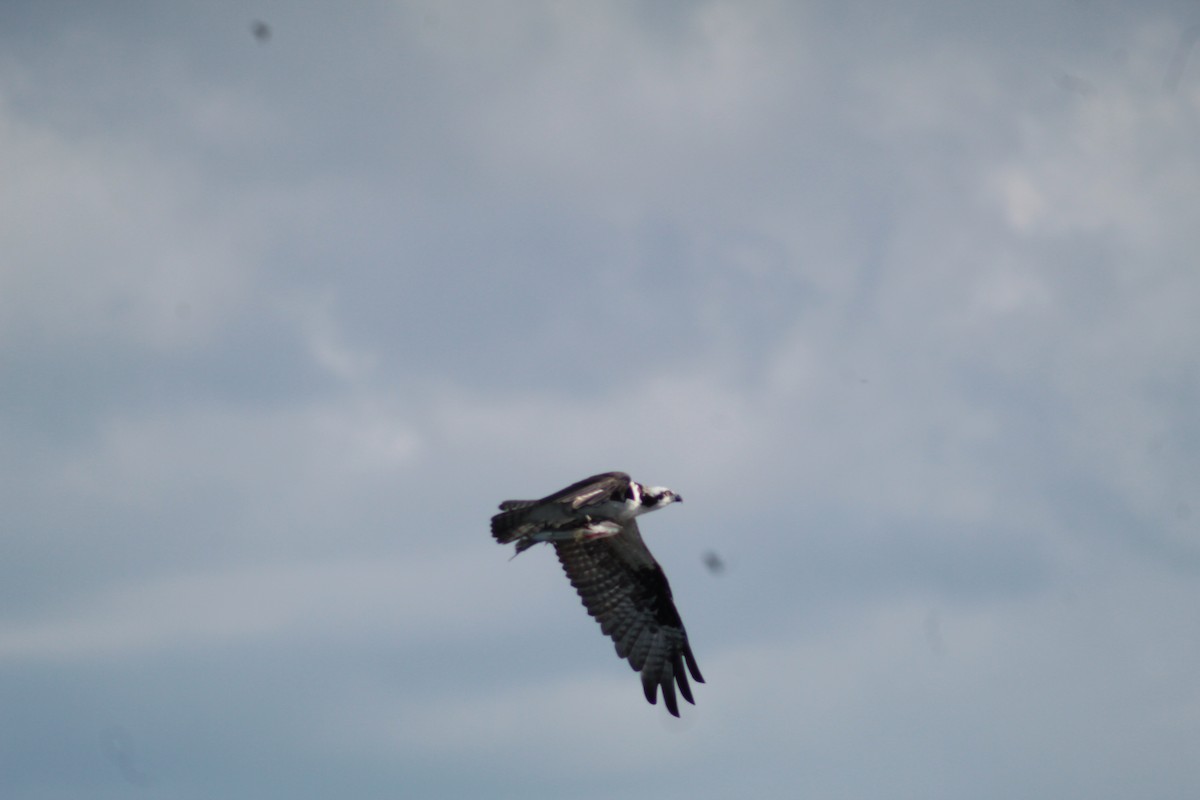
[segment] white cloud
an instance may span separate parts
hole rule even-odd
[[[384,686],[363,687],[340,696],[312,727],[325,746],[405,753],[408,758],[468,759],[503,782],[514,769],[538,768],[547,780],[611,781],[617,763],[631,797],[652,796],[663,790],[651,785],[665,774],[691,774],[702,797],[733,785],[769,795],[783,786],[804,785],[825,797],[882,793],[950,797],[973,786],[978,797],[1009,797],[1016,786],[1038,794],[1072,787],[1102,797],[1121,797],[1147,757],[1129,746],[1130,736],[1169,729],[1178,739],[1148,761],[1177,770],[1197,739],[1189,715],[1200,703],[1186,667],[1196,643],[1165,636],[1175,625],[1166,619],[1147,629],[1142,623],[1146,611],[1183,601],[1192,593],[1184,580],[1168,581],[1147,596],[1140,579],[1105,571],[1068,577],[1069,592],[951,608],[921,597],[831,616],[819,625],[799,620],[788,636],[709,652],[701,658],[708,683],[695,687],[698,706],[684,706],[681,721],[643,705],[635,676],[621,668],[564,675],[505,673],[505,664],[489,657],[489,666],[503,676],[501,689],[450,686],[432,696],[389,695]],[[929,639],[931,613],[937,624],[937,643]]]
[[[62,490],[74,495],[125,504],[154,506],[179,500],[179,493],[205,488],[273,498],[273,502],[300,502],[315,484],[332,496],[353,486],[355,481],[410,465],[421,449],[421,437],[397,409],[351,398],[340,401],[284,410],[245,410],[222,408],[176,408],[169,414],[116,418],[107,423],[93,442],[63,464],[61,473],[55,477]]]
[[[537,620],[538,614],[516,616],[505,605],[476,603],[478,593],[502,594],[505,579],[490,551],[472,548],[431,554],[411,553],[366,559],[325,559],[316,562],[248,563],[209,571],[156,576],[143,582],[119,585],[40,617],[0,621],[0,662],[119,660],[172,651],[197,651],[303,639],[315,642],[342,637],[353,631],[411,643],[469,636],[482,627],[501,629]],[[524,586],[529,603],[537,602],[536,583]],[[470,585],[471,591],[447,592],[447,586]]]
[[[6,254],[0,274],[0,335],[10,351],[33,339],[59,344],[108,338],[157,351],[200,345],[237,313],[253,281],[255,238],[229,215],[205,204],[203,182],[188,168],[129,151],[127,143],[113,143],[97,138],[72,138],[50,125],[17,113],[10,103],[0,105],[0,134],[6,143],[0,158],[0,177],[6,188],[0,195],[0,246]]]

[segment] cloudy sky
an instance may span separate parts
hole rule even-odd
[[[1200,794],[1200,51],[1194,2],[1079,0],[1003,4],[788,2],[261,3],[5,3],[0,11],[0,795],[18,800],[385,798],[1087,798],[1184,798]],[[678,721],[644,702],[637,679],[587,617],[547,547],[511,560],[487,535],[497,501],[545,494],[589,474],[619,468],[688,498],[642,526],[670,578],[706,683]]]

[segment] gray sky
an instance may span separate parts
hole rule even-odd
[[[546,3],[5,4],[0,11],[0,791],[7,798],[727,798],[1182,798],[1200,794],[1200,146],[1200,15],[1192,2],[908,3],[666,2]],[[688,498],[642,527],[669,576],[706,680],[678,721],[644,702],[637,679],[588,617],[546,547],[514,559],[488,537],[487,519],[500,499],[544,494],[591,473],[618,468]],[[727,564],[719,575],[703,565],[710,550]]]

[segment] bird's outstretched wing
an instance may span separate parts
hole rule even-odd
[[[690,703],[694,703],[685,667],[695,681],[704,682],[691,650],[683,623],[673,602],[671,590],[665,574],[644,544],[634,520],[630,520],[617,536],[589,541],[554,542],[560,562],[590,615],[600,623],[602,631],[613,639],[618,656],[628,659],[633,669],[640,672],[645,696],[654,705],[660,688],[668,711],[679,717],[676,689]]]
[[[538,530],[565,530],[582,525],[589,506],[596,506],[629,489],[631,482],[630,476],[622,472],[611,472],[596,475],[575,483],[540,500],[506,500],[499,505],[501,513],[494,515],[491,521],[492,534],[499,543],[509,543]]]
[[[610,472],[592,476],[569,486],[541,500],[540,503],[556,502],[569,505],[573,509],[580,509],[603,502],[620,491],[628,490],[632,482],[631,477],[625,472]]]

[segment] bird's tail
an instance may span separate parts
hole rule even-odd
[[[522,510],[536,504],[535,500],[508,500],[500,504],[501,513],[494,515],[491,520],[491,529],[493,537],[501,544],[506,544],[519,538],[525,533],[522,529],[526,516]]]

